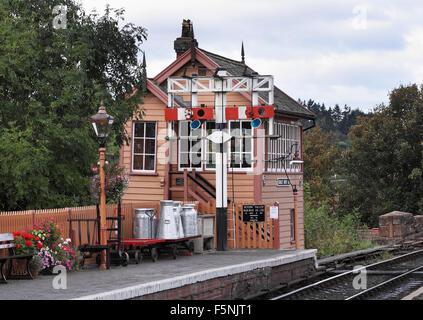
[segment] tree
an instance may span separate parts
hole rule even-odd
[[[340,157],[340,150],[336,145],[333,138],[330,133],[324,132],[320,126],[317,126],[305,134],[303,143],[304,149],[304,160],[305,164],[304,169],[304,181],[310,185],[310,195],[309,199],[313,205],[317,206],[326,201],[333,209],[335,207],[336,197],[336,191],[335,186],[332,182],[337,171],[337,162]]]
[[[376,109],[374,115],[370,118],[359,118],[358,125],[353,126],[349,136],[352,142],[352,146],[345,154],[343,165],[347,174],[348,182],[343,189],[340,201],[345,210],[358,209],[366,222],[372,225],[377,225],[379,215],[395,210],[417,213],[423,213],[423,183],[422,179],[423,159],[422,155],[423,149],[422,143],[423,139],[423,93],[422,88],[415,85],[402,86],[392,91],[390,95],[390,102],[388,106],[383,105]]]
[[[146,29],[129,23],[119,27],[123,20],[124,11],[107,8],[103,16],[88,14],[73,0],[44,0],[36,1],[14,0],[2,0],[0,6],[0,153],[0,210],[15,210],[60,207],[88,204],[89,198],[89,180],[91,169],[98,159],[97,146],[88,118],[97,112],[101,99],[105,103],[108,112],[116,118],[113,128],[114,145],[119,146],[128,140],[123,126],[133,115],[140,116],[137,110],[143,92],[139,91],[132,95],[134,87],[138,87],[141,77],[137,67],[137,55],[140,43],[146,39]],[[66,6],[66,27],[56,29],[53,22],[57,14],[52,11],[57,5]]]

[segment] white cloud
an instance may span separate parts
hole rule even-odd
[[[153,77],[174,60],[173,41],[180,35],[182,19],[192,19],[194,26],[195,34],[201,48],[239,61],[241,40],[245,43],[247,64],[262,74],[274,74],[276,84],[295,99],[313,99],[331,105],[337,104],[368,109],[382,102],[387,102],[389,92],[400,84],[423,83],[423,24],[421,20],[423,13],[423,3],[411,0],[396,1],[376,0],[347,0],[340,2],[328,0],[315,1],[309,0],[286,1],[270,0],[255,1],[251,0],[216,0],[206,5],[196,0],[178,1],[94,0],[83,0],[83,6],[90,11],[94,6],[102,13],[107,1],[114,8],[124,7],[126,20],[147,28],[150,34],[142,48],[147,54],[148,76]],[[366,8],[366,29],[354,28],[353,22],[357,15],[356,6]]]

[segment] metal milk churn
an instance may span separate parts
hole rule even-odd
[[[151,208],[139,208],[135,209],[135,213],[133,221],[133,237],[137,239],[150,239],[155,237],[156,231],[156,224],[157,220],[155,214],[155,209]]]
[[[184,231],[181,216],[182,209],[181,206],[181,201],[174,201],[174,216],[177,230],[178,238],[183,238],[184,236]]]
[[[158,223],[157,238],[160,239],[177,239],[178,237],[176,220],[175,219],[173,200],[161,200],[160,203],[161,207],[160,210],[159,225]]]
[[[197,211],[195,209],[195,205],[193,204],[187,204],[182,207],[182,211],[181,215],[185,236],[186,237],[198,235]]]

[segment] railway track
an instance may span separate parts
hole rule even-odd
[[[359,269],[349,270],[336,275],[316,282],[290,292],[273,297],[269,300],[347,300],[370,299],[401,299],[406,293],[423,286],[423,250],[418,250],[406,254],[358,268]]]

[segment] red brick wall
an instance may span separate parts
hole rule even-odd
[[[135,300],[173,300],[177,299],[184,300],[231,300],[251,297],[259,293],[263,290],[269,290],[288,283],[310,274],[314,271],[314,259],[305,259],[293,263],[281,265],[276,267],[269,267],[261,268],[247,272],[232,275],[195,283],[178,288],[154,293],[135,298]]]

